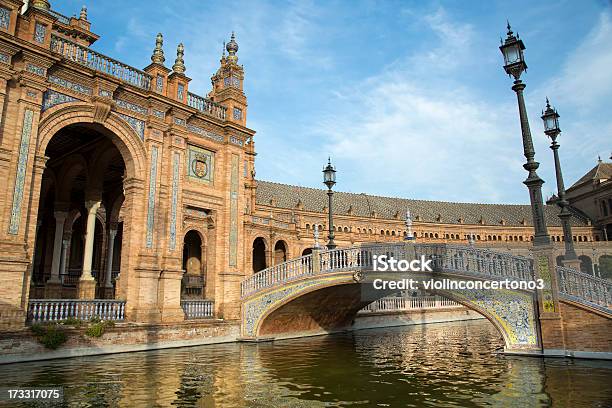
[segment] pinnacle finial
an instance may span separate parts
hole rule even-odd
[[[600,155],[598,155],[598,163],[602,163],[602,160]]]
[[[87,20],[87,7],[84,5],[83,5],[80,12],[80,19],[83,20]]]
[[[550,108],[549,98],[547,96],[546,98],[546,107],[549,108]]]
[[[184,57],[184,46],[181,42],[177,47],[177,57],[173,66],[172,67],[173,71],[177,73],[183,74],[186,70],[183,57]]]
[[[231,36],[231,37],[229,42],[227,43],[226,48],[229,54],[228,58],[232,61],[236,62],[238,58],[236,54],[239,48],[237,43],[235,40],[235,34],[233,30]]]
[[[507,33],[509,36],[513,34],[512,29],[511,31],[511,26],[508,19],[507,20],[507,28],[508,32]]]
[[[225,58],[226,48],[226,42],[224,41],[223,40],[222,56],[224,58]]]
[[[151,59],[153,63],[157,63],[163,65],[165,58],[163,50],[163,37],[162,33],[158,33],[156,37],[156,43]]]
[[[32,6],[33,7],[39,9],[45,10],[47,11],[51,9],[50,2],[47,0],[34,0]]]

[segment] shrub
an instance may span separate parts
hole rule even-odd
[[[56,324],[44,325],[36,324],[31,327],[32,331],[35,335],[38,341],[42,344],[47,348],[52,349],[56,349],[65,342],[66,342],[67,338],[66,334],[62,328]]]
[[[69,317],[62,321],[65,325],[77,326],[77,327],[81,325],[83,323],[82,320],[73,317]]]
[[[90,323],[94,323],[94,324],[102,322],[102,321],[99,316],[94,316],[90,318]]]
[[[107,328],[115,326],[114,322],[110,321],[101,321],[99,318],[98,321],[89,326],[86,331],[85,334],[90,337],[100,337],[103,335]]]

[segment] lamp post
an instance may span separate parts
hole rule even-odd
[[[328,164],[323,170],[324,178],[323,183],[326,185],[328,189],[327,193],[328,197],[328,232],[329,230],[327,248],[331,250],[336,247],[334,240],[332,206],[332,199],[333,193],[332,188],[336,183],[336,172],[335,168],[331,165],[331,161],[328,157]]]
[[[560,145],[557,142],[557,137],[561,132],[558,119],[560,117],[556,110],[551,107],[548,98],[546,100],[546,110],[542,110],[542,118],[544,125],[544,132],[551,140],[551,148],[553,152],[557,186],[558,194],[558,198],[557,203],[561,209],[559,216],[561,220],[565,245],[565,253],[564,260],[569,263],[579,264],[578,258],[574,249],[573,238],[570,221],[572,215],[568,207],[569,203],[565,197],[565,189],[562,174],[558,150]]]
[[[533,243],[534,247],[543,246],[550,244],[550,238],[548,234],[543,211],[542,184],[545,182],[535,173],[540,164],[534,160],[535,153],[524,100],[523,91],[526,86],[520,79],[520,75],[527,69],[523,53],[525,46],[518,36],[515,36],[511,29],[509,22],[507,28],[507,38],[501,44],[500,49],[504,57],[504,68],[507,74],[514,77],[514,82],[512,89],[516,92],[518,102],[524,154],[527,160],[523,166],[528,172],[528,178],[523,182],[527,187],[529,191],[535,232]]]

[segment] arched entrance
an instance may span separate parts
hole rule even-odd
[[[280,240],[276,242],[274,249],[274,265],[277,265],[286,261],[287,261],[287,245],[284,240]]]
[[[252,254],[252,261],[253,273],[256,273],[266,268],[267,267],[266,256],[266,244],[264,238],[258,237],[253,241]]]
[[[302,256],[306,256],[312,254],[312,248],[307,248],[302,251]]]
[[[99,125],[80,123],[67,126],[59,130],[46,145],[45,154],[48,158],[42,178],[42,185],[39,205],[31,293],[30,297],[59,298],[112,298],[114,293],[114,265],[121,255],[120,239],[117,241],[118,229],[118,211],[114,213],[110,209],[123,200],[123,182],[126,172],[126,165],[119,150],[107,136],[107,132]]]
[[[191,230],[186,233],[184,240],[183,253],[183,268],[185,272],[182,281],[181,299],[202,299],[204,295],[205,277],[203,254],[203,241],[199,233],[195,230]]]

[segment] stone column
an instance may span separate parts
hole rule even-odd
[[[85,238],[82,275],[81,276],[78,285],[78,299],[93,299],[95,296],[95,285],[96,283],[91,273],[92,273],[93,250],[95,230],[95,221],[96,213],[102,202],[98,200],[93,200],[89,201],[86,201],[85,205],[87,209],[87,218]]]
[[[70,244],[70,238],[66,238],[66,236],[65,235],[62,241],[62,245],[60,263],[60,271],[59,269],[60,280],[62,280],[65,275],[66,271],[67,257],[68,248]]]
[[[114,250],[114,244],[117,233],[116,225],[111,225],[109,231],[109,235],[107,247],[107,258],[106,267],[105,282],[103,290],[105,299],[112,298],[113,294],[112,273],[113,260]]]
[[[62,243],[64,224],[67,217],[67,212],[63,211],[54,211],[55,221],[55,230],[52,261],[51,272],[51,278],[45,283],[45,298],[61,298],[61,293],[60,268],[62,253]]]

